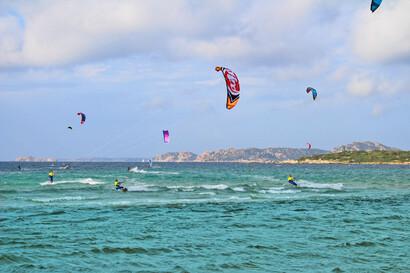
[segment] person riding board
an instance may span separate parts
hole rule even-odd
[[[296,186],[297,186],[297,182],[296,184],[295,179],[291,174],[289,174],[288,179],[288,183],[293,185]]]
[[[53,183],[54,173],[54,171],[50,169],[49,173],[48,174],[50,183]]]
[[[117,179],[115,179],[114,184],[116,190],[127,191],[127,188],[124,187],[122,182],[118,182],[120,181]]]
[[[118,180],[119,179],[115,179],[114,184],[116,190],[121,189],[123,188],[121,184]]]

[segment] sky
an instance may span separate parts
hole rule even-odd
[[[13,160],[18,156],[37,156],[61,158],[112,157],[148,157],[167,152],[180,151],[200,152],[223,148],[304,147],[308,141],[315,148],[328,149],[355,141],[374,141],[410,151],[410,16],[410,0],[385,0],[376,12],[370,13],[370,0],[331,1],[327,0],[214,0],[200,1],[188,0],[152,1],[80,0],[66,1],[54,0],[12,1],[0,0],[0,160]],[[225,108],[226,88],[222,74],[215,71],[215,66],[229,67],[239,76],[242,97],[236,107],[230,111]],[[308,86],[316,88],[319,95],[315,102],[305,91]],[[161,132],[169,129],[171,143],[163,144]],[[84,112],[87,116],[87,122],[81,126],[76,112]]]

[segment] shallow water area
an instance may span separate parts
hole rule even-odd
[[[410,263],[407,256],[410,251],[410,167],[379,165],[300,165],[185,163],[154,163],[153,168],[144,163],[71,163],[72,169],[64,170],[55,165],[56,176],[53,184],[47,182],[48,163],[22,163],[23,171],[17,171],[18,162],[0,163],[0,272],[139,272],[394,272],[410,272]],[[129,192],[116,192],[112,184],[115,177],[124,182]],[[295,176],[300,187],[288,186],[286,179],[288,174]]]

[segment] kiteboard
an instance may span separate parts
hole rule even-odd
[[[117,191],[126,192],[129,190],[126,188],[120,188],[118,189],[114,189]]]
[[[294,186],[298,186],[296,182],[292,181],[288,181],[288,183],[294,185]]]

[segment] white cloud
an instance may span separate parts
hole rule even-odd
[[[172,3],[156,1],[145,2],[141,1],[116,1],[110,0],[104,1],[86,0],[84,1],[45,1],[23,2],[15,7],[24,19],[25,23],[24,32],[20,33],[21,38],[24,42],[21,47],[14,47],[14,51],[8,54],[9,63],[19,66],[38,66],[61,65],[109,57],[122,56],[146,48],[155,47],[155,43],[161,42],[161,33],[172,31],[174,27],[179,30],[187,29],[182,22],[174,19],[182,16],[178,9],[184,10],[184,3],[176,0]],[[2,57],[0,65],[7,65]],[[188,21],[190,17],[188,12],[184,17]]]
[[[95,64],[97,65],[82,65],[76,68],[75,70],[77,74],[83,77],[90,78],[90,77],[94,77],[106,71],[109,67],[106,65],[101,65]]]
[[[10,8],[24,20],[24,27],[8,22],[4,28],[14,35],[1,35],[11,40],[0,45],[0,67],[40,67],[83,64],[112,58],[125,57],[132,55],[157,56],[168,58],[191,58],[216,60],[243,61],[248,63],[265,64],[301,63],[325,52],[326,42],[318,39],[323,31],[331,35],[332,30],[316,23],[315,9],[322,9],[325,5],[317,0],[299,1],[295,0],[285,1],[257,1],[253,2],[239,1],[208,1],[200,2],[184,0],[160,1],[105,0],[63,1],[39,0],[41,1],[9,3]]]
[[[329,75],[329,78],[334,81],[340,81],[344,79],[348,74],[348,67],[346,66],[341,66],[337,68]]]
[[[357,17],[353,25],[352,38],[354,52],[359,56],[365,60],[378,62],[401,61],[409,61],[410,57],[410,16],[407,14],[410,9],[410,1],[406,0],[398,0],[396,1],[384,1],[378,10],[373,14],[367,10],[358,12]]]
[[[329,64],[328,60],[322,60],[324,61],[313,62],[306,66],[304,65],[292,65],[275,68],[273,72],[273,75],[275,79],[286,81],[293,80],[304,80],[313,78],[321,74],[328,68]]]
[[[22,45],[22,31],[18,21],[18,17],[7,15],[0,18],[0,67],[3,63],[5,65],[11,64],[16,61],[17,56],[16,56]]]
[[[407,90],[406,87],[409,84],[408,79],[402,79],[401,74],[388,77],[384,75],[371,74],[361,71],[352,76],[347,84],[347,90],[350,94],[363,97],[377,94],[385,96],[391,96],[396,94],[400,92],[404,92]]]
[[[371,94],[372,92],[376,91],[374,81],[366,75],[356,75],[351,78],[351,79],[348,84],[347,87],[348,92],[354,95],[359,96],[367,96]]]

